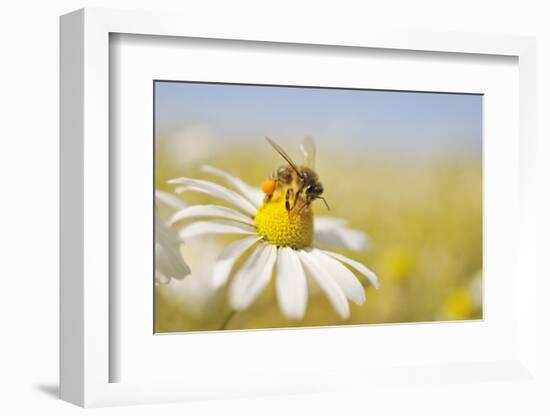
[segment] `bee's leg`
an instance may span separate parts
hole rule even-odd
[[[294,199],[292,208],[293,210],[296,206],[298,200],[302,192],[302,189],[299,189],[296,193],[294,197]]]
[[[291,208],[290,206],[290,202],[289,202],[292,197],[292,195],[294,192],[292,187],[289,187],[286,192],[285,199],[285,205],[287,212],[290,212]]]
[[[298,212],[301,213],[303,209],[304,209],[310,206],[312,201],[307,193],[306,193],[303,201],[301,207],[300,207]],[[303,189],[302,187],[299,192],[301,193]]]

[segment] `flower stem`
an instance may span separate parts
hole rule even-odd
[[[223,322],[220,328],[220,330],[226,330],[230,322],[234,316],[236,312],[235,310],[231,310],[230,312]]]

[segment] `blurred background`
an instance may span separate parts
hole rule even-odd
[[[340,320],[322,293],[311,293],[304,321],[288,321],[279,313],[272,283],[249,309],[232,316],[226,328],[235,329],[377,323],[421,322],[443,320],[482,319],[482,95],[283,87],[165,82],[156,81],[155,89],[156,188],[172,192],[166,181],[180,176],[213,179],[198,170],[203,163],[218,167],[258,187],[282,161],[264,139],[266,135],[278,142],[298,163],[301,159],[299,145],[304,136],[313,136],[317,144],[317,170],[331,208],[330,214],[322,204],[315,204],[316,213],[345,218],[351,227],[369,234],[370,248],[366,252],[338,251],[365,264],[378,275],[381,287],[378,291],[367,287],[367,301],[361,306],[351,304],[351,318],[345,321]],[[182,281],[175,280],[155,287],[155,332],[175,332],[221,329],[229,313],[225,290],[212,291],[207,281],[214,259],[232,238],[204,237],[185,244],[182,250],[193,274]],[[198,194],[184,193],[180,197],[185,204],[212,203],[212,199]]]

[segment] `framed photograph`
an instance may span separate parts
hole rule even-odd
[[[237,84],[155,80],[154,86],[155,160],[156,194],[155,333],[383,323],[423,322],[482,319],[482,95],[469,93],[439,93],[337,88]],[[378,274],[384,279],[384,290],[375,292],[380,286]],[[262,136],[264,131],[279,141]]]
[[[190,17],[155,13],[84,9],[61,17],[61,397],[82,407],[366,389],[372,392],[390,385],[471,383],[485,389],[488,383],[537,383],[535,353],[536,344],[534,176],[535,50],[532,38],[500,35],[360,32],[354,35],[277,29],[275,24],[243,26],[236,33],[230,24],[204,27]]]

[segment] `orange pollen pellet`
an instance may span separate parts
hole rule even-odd
[[[271,195],[274,193],[275,189],[275,181],[271,179],[270,179],[262,182],[261,187],[262,192],[266,194],[267,195]]]

